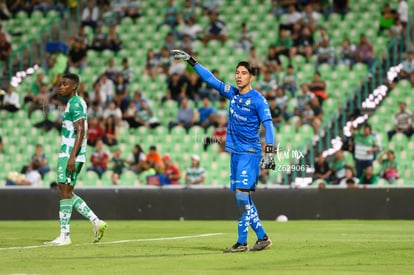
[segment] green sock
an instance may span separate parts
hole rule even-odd
[[[82,198],[76,195],[74,195],[72,199],[73,203],[73,207],[84,217],[88,219],[93,223],[95,223],[99,220],[95,213],[92,211]]]
[[[72,199],[64,199],[60,200],[60,205],[59,214],[60,224],[61,236],[64,237],[69,236],[70,230],[70,220],[72,212]]]

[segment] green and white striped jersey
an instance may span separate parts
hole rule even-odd
[[[65,109],[63,118],[61,136],[61,147],[59,155],[59,158],[65,157],[69,158],[71,152],[72,152],[76,137],[76,131],[75,133],[74,123],[80,119],[84,118],[85,124],[85,135],[80,149],[78,153],[76,158],[76,162],[85,162],[86,157],[85,156],[87,144],[87,130],[88,126],[87,121],[87,106],[85,101],[81,97],[76,95],[71,98],[68,102]]]

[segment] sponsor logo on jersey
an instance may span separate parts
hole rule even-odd
[[[224,92],[229,92],[230,90],[230,85],[225,85],[224,90]]]
[[[249,148],[248,151],[250,152],[254,152],[252,153],[256,152],[256,150],[252,148]]]
[[[245,111],[250,112],[250,109],[246,107],[242,107],[241,110]]]
[[[245,103],[247,106],[251,104],[251,98],[248,98]]]

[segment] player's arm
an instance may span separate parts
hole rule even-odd
[[[273,154],[274,152],[274,129],[271,115],[269,107],[267,102],[264,98],[259,100],[258,105],[258,112],[259,118],[262,124],[265,129],[265,142],[266,140],[265,151],[263,157],[259,166],[263,169],[270,169],[275,170],[275,162]]]
[[[74,123],[74,128],[76,135],[76,136],[73,148],[68,161],[67,168],[67,172],[70,173],[74,173],[76,168],[75,169],[76,163],[76,157],[79,152],[83,142],[84,137],[86,133],[85,125],[85,121],[83,117],[75,122]]]
[[[230,86],[217,79],[212,72],[211,72],[200,64],[198,62],[194,57],[183,51],[179,50],[171,50],[171,54],[173,55],[175,59],[179,59],[187,61],[195,70],[202,80],[215,89],[220,92],[221,95],[227,98],[230,98],[231,96],[229,92],[230,90]]]

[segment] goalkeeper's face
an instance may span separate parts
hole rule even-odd
[[[247,68],[243,66],[239,66],[236,70],[236,74],[235,79],[236,77],[236,83],[239,89],[242,91],[248,87],[250,87],[251,82],[253,81],[254,77],[248,70]]]

